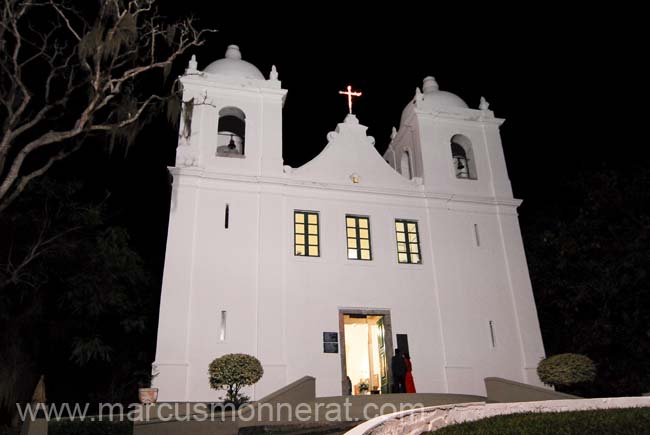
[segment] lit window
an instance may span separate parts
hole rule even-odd
[[[294,223],[295,245],[294,255],[299,256],[312,256],[316,257],[320,255],[319,250],[319,216],[317,212],[294,211]]]
[[[347,255],[348,259],[363,260],[371,260],[371,250],[369,230],[369,217],[364,217],[346,215]]]
[[[419,240],[418,226],[416,221],[400,220],[396,220],[395,224],[397,245],[398,263],[404,263],[421,264],[421,254]]]

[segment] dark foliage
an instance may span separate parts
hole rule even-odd
[[[637,395],[650,390],[650,275],[650,173],[646,167],[629,171],[605,171],[574,174],[558,189],[543,202],[541,198],[522,209],[522,229],[547,355],[571,352],[586,355],[595,362],[598,374],[594,383],[589,386],[565,387],[561,390],[583,396]]]
[[[45,179],[33,184],[0,219],[1,246],[0,251],[0,346],[0,373],[2,418],[6,423],[15,410],[15,403],[29,400],[40,374],[45,374],[48,402],[135,402],[138,382],[147,377],[153,357],[157,312],[157,290],[141,258],[131,247],[128,233],[123,227],[113,224],[106,210],[108,200],[106,195],[84,189],[80,183]]]

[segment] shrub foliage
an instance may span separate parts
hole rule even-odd
[[[565,353],[552,356],[541,361],[538,366],[537,371],[540,380],[546,384],[556,386],[565,386],[574,384],[591,382],[595,379],[596,373],[596,369],[592,360],[586,356],[572,353]]]
[[[210,388],[217,389],[222,389],[226,390],[226,403],[233,403],[236,407],[250,400],[247,396],[240,394],[241,387],[252,385],[260,380],[263,374],[263,369],[259,360],[253,356],[239,353],[237,354],[228,354],[213,360],[208,369]]]

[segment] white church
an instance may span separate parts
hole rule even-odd
[[[544,351],[517,215],[521,201],[513,198],[498,129],[504,120],[495,117],[483,98],[478,109],[472,109],[458,96],[441,90],[433,77],[427,77],[405,108],[384,155],[380,155],[361,120],[351,113],[326,136],[327,144],[316,158],[297,169],[282,164],[282,111],[286,95],[274,66],[268,79],[253,65],[243,60],[238,46],[230,45],[224,57],[199,70],[194,58],[182,78],[184,107],[173,174],[173,186],[153,383],[161,401],[217,401],[223,394],[209,388],[207,370],[210,361],[229,352],[254,355],[263,363],[264,377],[249,392],[255,400],[306,375],[315,377],[318,397],[347,394],[351,382],[353,394],[386,394],[391,388],[390,360],[397,347],[410,355],[417,392],[485,394],[484,377],[496,376],[541,386],[535,371]]]

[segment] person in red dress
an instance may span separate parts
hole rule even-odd
[[[416,390],[412,373],[412,366],[409,354],[404,354],[404,358],[406,366],[405,385],[406,393],[416,393]]]

